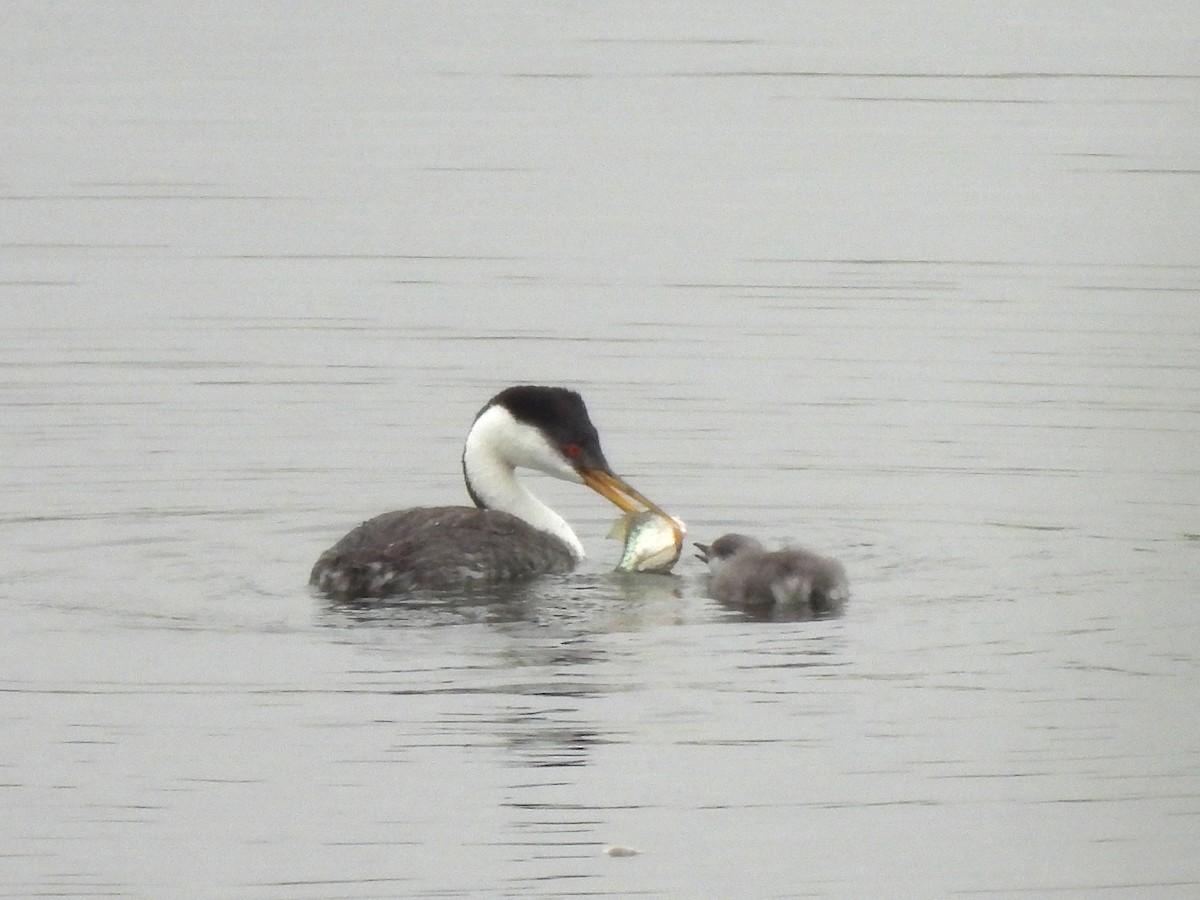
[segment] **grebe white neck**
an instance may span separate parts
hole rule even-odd
[[[515,419],[506,408],[497,405],[489,408],[478,417],[467,436],[463,456],[463,468],[469,491],[483,506],[509,513],[562,540],[579,560],[585,556],[582,543],[566,521],[521,484],[514,472],[516,467],[532,468],[561,479],[581,483],[581,477],[550,444],[539,430]]]

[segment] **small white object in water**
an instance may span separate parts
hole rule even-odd
[[[634,848],[617,845],[609,845],[604,848],[604,854],[611,857],[630,857],[638,855],[641,852]]]
[[[623,541],[625,545],[623,553],[616,567],[617,571],[668,574],[679,558],[686,530],[684,523],[678,518],[667,519],[655,512],[648,510],[635,513],[627,513],[617,520],[609,534],[610,538]]]

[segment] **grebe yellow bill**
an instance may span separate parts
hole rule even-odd
[[[782,614],[800,618],[835,615],[841,612],[849,596],[848,579],[840,561],[796,546],[768,552],[759,541],[746,535],[732,533],[721,536],[708,545],[697,543],[697,557],[708,564],[710,569],[709,591],[712,598],[722,603],[759,613]]]
[[[462,456],[462,471],[474,507],[423,507],[382,514],[355,527],[316,561],[309,583],[335,599],[378,598],[425,590],[460,589],[515,581],[571,570],[584,555],[582,543],[565,520],[532,494],[514,475],[517,468],[530,468],[564,480],[585,484],[627,513],[645,508],[669,519],[663,510],[614,473],[604,457],[598,434],[578,393],[559,387],[520,385],[502,390],[479,411],[468,433]]]

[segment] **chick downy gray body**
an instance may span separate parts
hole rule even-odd
[[[796,546],[768,552],[756,538],[731,532],[706,545],[697,543],[698,557],[710,566],[710,596],[722,603],[760,613],[776,612],[798,617],[838,615],[849,597],[849,587],[845,569],[839,561]]]

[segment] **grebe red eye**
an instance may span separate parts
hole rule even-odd
[[[573,459],[578,457],[582,454],[583,450],[581,445],[575,443],[571,443],[564,446],[563,449],[564,454],[569,458]]]

